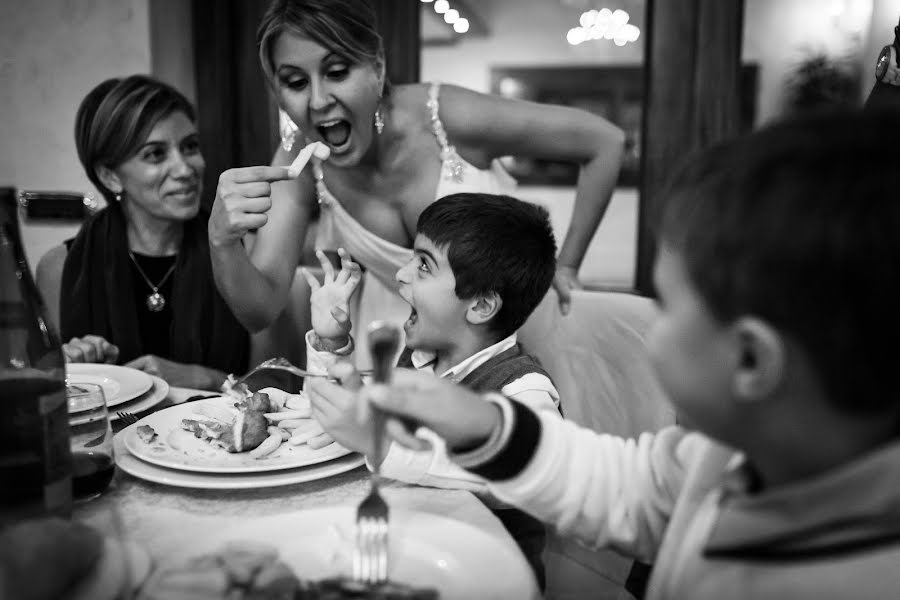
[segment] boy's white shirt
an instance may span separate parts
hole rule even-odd
[[[423,427],[416,430],[416,436],[431,442],[432,450],[414,451],[391,442],[381,467],[381,475],[406,482],[425,486],[455,489],[464,489],[476,492],[488,492],[487,482],[480,477],[463,469],[449,459],[443,439],[429,429]],[[560,418],[558,392],[548,377],[538,373],[529,373],[505,385],[499,392],[506,396],[522,403],[539,413]],[[478,352],[444,372],[441,377],[458,383],[487,361],[514,346],[518,336],[514,333],[503,340]],[[348,356],[339,356],[333,353],[317,350],[312,345],[313,331],[306,333],[307,359],[307,370],[313,373],[325,373],[329,367],[341,360],[347,360]],[[412,363],[417,370],[432,373],[436,353],[416,350],[412,355]]]

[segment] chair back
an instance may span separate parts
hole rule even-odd
[[[652,300],[632,294],[618,292],[574,291],[569,315],[560,315],[556,293],[549,293],[519,332],[519,340],[526,350],[539,359],[552,378],[560,394],[560,402],[565,418],[598,432],[635,438],[642,432],[658,430],[675,422],[674,411],[666,400],[651,366],[645,342],[647,330],[658,312]],[[547,579],[545,598],[549,600],[574,600],[584,598],[619,600],[633,598],[624,587],[633,561],[611,550],[593,550],[582,546],[573,540],[548,531],[548,542],[544,557]]]

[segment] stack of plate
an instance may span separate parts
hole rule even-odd
[[[155,406],[167,398],[170,386],[162,379],[132,368],[105,364],[81,363],[71,363],[66,365],[66,378],[68,384],[90,383],[99,385],[103,390],[111,420],[118,420],[117,412],[122,411],[138,414]]]
[[[324,478],[351,470],[363,464],[364,458],[335,443],[314,450],[306,444],[295,446],[285,442],[273,453],[258,460],[247,453],[229,453],[191,435],[181,428],[182,419],[197,419],[196,409],[202,403],[228,408],[233,404],[233,399],[220,397],[170,407],[147,416],[118,433],[115,438],[116,463],[123,470],[139,478],[172,486],[209,489],[243,489],[289,485]],[[141,425],[149,425],[157,435],[149,443],[138,436],[136,430]]]

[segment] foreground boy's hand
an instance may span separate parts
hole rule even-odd
[[[41,519],[12,525],[0,534],[0,598],[18,598],[22,600],[49,600],[64,597],[82,579],[87,576],[100,558],[103,546],[102,539],[98,533],[87,526],[58,519]]]
[[[319,339],[325,342],[332,341],[346,343],[352,325],[349,316],[349,302],[361,279],[361,270],[358,264],[352,261],[349,255],[343,248],[339,248],[338,253],[341,259],[341,270],[337,273],[329,260],[321,250],[315,253],[325,274],[321,285],[314,275],[303,267],[302,272],[311,290],[310,303],[312,328]]]
[[[493,430],[501,425],[501,414],[499,408],[468,389],[427,373],[400,369],[394,372],[392,382],[390,386],[378,385],[368,386],[361,391],[360,400],[366,405],[370,403],[396,418],[388,418],[385,431],[397,442],[414,449],[421,449],[414,445],[417,439],[410,436],[406,427],[399,418],[427,427],[443,438],[451,450],[459,451],[476,447],[487,441]]]
[[[340,362],[329,369],[329,375],[341,383],[336,384],[323,377],[311,378],[307,390],[312,407],[312,414],[326,432],[330,434],[338,443],[347,448],[367,455],[372,453],[373,442],[371,429],[364,421],[359,419],[358,400],[358,393],[363,383],[357,371],[348,363]]]

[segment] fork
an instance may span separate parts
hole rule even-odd
[[[138,417],[132,413],[125,411],[117,411],[116,414],[121,421],[127,426],[129,426],[139,421]]]
[[[357,508],[356,544],[353,557],[353,576],[355,580],[371,584],[383,582],[387,579],[388,565],[388,527],[389,509],[379,491],[381,464],[383,460],[384,442],[383,438],[385,417],[382,411],[374,407],[370,407],[373,432],[372,472],[370,478],[370,492]],[[373,380],[377,383],[389,383],[393,365],[400,341],[400,332],[396,326],[382,321],[375,321],[368,326],[368,342],[373,362]]]
[[[295,366],[289,362],[286,358],[280,357],[273,357],[262,362],[244,375],[235,381],[232,385],[236,386],[245,382],[249,377],[262,370],[272,369],[286,371],[300,377],[326,377],[329,375],[322,373],[313,373]],[[369,375],[372,371],[360,371],[359,375]]]

